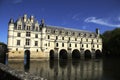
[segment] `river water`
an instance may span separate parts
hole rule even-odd
[[[47,80],[120,80],[120,59],[116,58],[118,59],[112,58],[113,59],[106,58],[108,59],[97,59],[81,60],[53,60],[49,61],[41,60],[32,60],[27,62],[20,60],[11,60],[7,62],[6,61],[6,66],[7,65],[17,70],[21,70],[38,76],[42,77]]]

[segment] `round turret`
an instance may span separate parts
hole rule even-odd
[[[14,20],[11,18],[8,24],[9,30],[13,30],[14,28]]]

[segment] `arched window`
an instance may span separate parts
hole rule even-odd
[[[57,48],[59,46],[57,42],[56,45]]]
[[[48,34],[48,39],[50,39],[50,36]]]
[[[71,47],[71,43],[70,42],[69,47]]]
[[[64,37],[62,37],[62,40],[64,40]]]
[[[75,47],[77,47],[77,44],[75,44]]]
[[[62,47],[64,47],[64,43],[62,43]]]

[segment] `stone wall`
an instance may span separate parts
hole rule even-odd
[[[1,63],[0,64],[0,77],[1,75],[0,80],[47,80],[47,79],[39,77],[40,76],[36,76],[25,72],[13,69],[8,66]]]

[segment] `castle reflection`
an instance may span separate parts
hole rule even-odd
[[[12,67],[20,70],[24,70],[26,72],[39,76],[46,78],[48,80],[100,80],[102,76],[103,71],[103,67],[102,60],[98,59],[100,60],[81,60],[83,61],[77,60],[70,60],[66,61],[62,60],[46,61],[31,61],[23,65],[24,62],[22,61],[9,61],[9,64],[8,65]],[[18,64],[15,64],[16,63]]]

